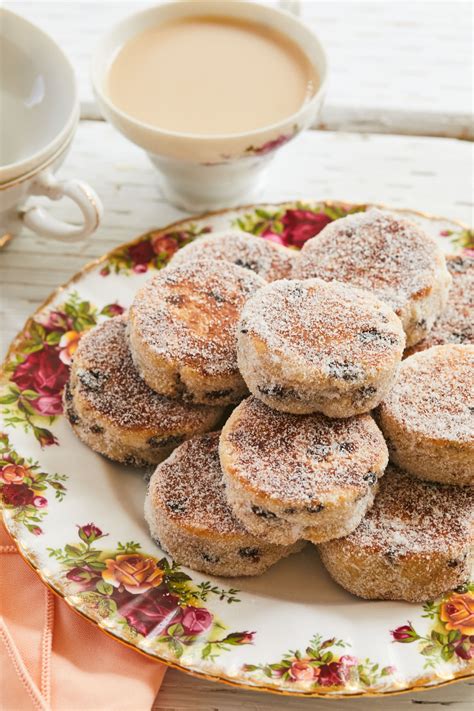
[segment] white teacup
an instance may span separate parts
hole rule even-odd
[[[285,12],[252,2],[189,2],[181,1],[162,4],[134,14],[117,24],[101,41],[92,62],[92,81],[95,94],[103,115],[130,140],[145,150],[156,167],[160,170],[164,192],[172,202],[190,211],[222,208],[239,204],[256,192],[263,181],[265,170],[275,151],[282,145],[313,124],[320,109],[325,91],[327,68],[325,53],[318,39],[308,27],[295,17]],[[265,25],[287,36],[303,50],[313,65],[320,80],[320,86],[310,100],[291,116],[270,126],[251,131],[226,135],[206,136],[164,130],[144,123],[123,112],[112,101],[106,90],[106,81],[109,68],[118,51],[130,39],[146,29],[178,18],[207,15],[221,16],[247,20]]]
[[[54,174],[62,163],[71,145],[79,117],[79,100],[74,71],[67,57],[51,38],[34,25],[12,12],[0,9],[0,101],[2,109],[0,132],[0,246],[25,225],[40,235],[62,240],[79,240],[91,234],[98,226],[102,212],[100,200],[90,186],[78,180],[59,181]],[[65,196],[73,200],[83,213],[83,225],[72,225],[54,218],[42,206],[25,204],[27,197],[40,194],[56,201]]]

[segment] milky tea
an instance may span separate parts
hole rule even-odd
[[[164,130],[210,136],[235,134],[269,126],[291,116],[312,98],[318,88],[319,80],[310,61],[299,47],[283,34],[259,24],[230,17],[183,17],[141,32],[126,43],[115,56],[107,74],[106,91],[115,106],[130,116],[144,123]]]

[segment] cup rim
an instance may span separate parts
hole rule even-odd
[[[59,132],[45,145],[32,154],[21,160],[6,164],[0,166],[0,184],[5,185],[36,171],[50,156],[52,152],[56,153],[68,139],[70,133],[75,129],[80,113],[77,79],[72,63],[57,42],[44,30],[18,13],[6,8],[0,8],[0,14],[8,14],[28,26],[30,30],[41,36],[58,51],[70,71],[73,86],[74,100],[63,126]],[[11,177],[3,177],[8,173]]]
[[[164,137],[205,142],[214,141],[231,141],[251,137],[256,137],[274,132],[289,124],[297,124],[299,117],[320,100],[326,89],[328,74],[328,66],[327,55],[323,45],[315,32],[298,17],[286,11],[266,5],[259,5],[258,8],[271,15],[277,15],[303,30],[312,40],[321,56],[321,67],[316,67],[320,81],[319,85],[310,100],[302,104],[296,112],[272,124],[246,131],[235,133],[207,134],[173,131],[140,121],[116,106],[102,88],[98,70],[100,52],[107,41],[117,30],[126,25],[132,20],[148,14],[152,15],[161,8],[172,5],[190,6],[190,3],[170,0],[138,11],[130,14],[115,24],[106,34],[102,36],[95,50],[91,61],[90,74],[93,89],[97,98],[106,105],[109,110],[128,123],[136,129],[151,131]],[[246,6],[250,8],[256,4],[247,0],[230,0],[225,7],[233,5]],[[277,30],[299,45],[285,30]],[[315,63],[308,57],[314,67]],[[257,19],[256,24],[262,24]],[[111,60],[109,55],[106,60]],[[248,19],[252,20],[251,14]]]

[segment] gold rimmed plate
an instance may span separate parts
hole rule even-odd
[[[4,522],[22,554],[46,584],[79,613],[122,642],[151,657],[199,676],[244,687],[293,695],[347,697],[389,694],[430,687],[472,676],[474,669],[474,585],[459,589],[425,605],[363,601],[349,595],[330,579],[311,546],[256,578],[223,579],[204,576],[175,563],[152,542],[143,519],[144,472],[109,462],[91,451],[75,438],[62,415],[61,395],[80,336],[97,323],[127,310],[136,290],[154,270],[164,267],[176,251],[199,235],[229,227],[243,229],[269,240],[297,249],[331,221],[369,206],[334,202],[309,202],[257,205],[192,218],[147,233],[90,264],[60,289],[29,319],[9,350],[0,381],[0,493]],[[440,243],[447,254],[472,249],[473,231],[451,220],[403,210],[391,210],[413,218]]]

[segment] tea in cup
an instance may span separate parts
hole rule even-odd
[[[312,31],[292,15],[257,3],[231,2],[171,2],[140,12],[122,21],[102,40],[93,62],[92,76],[95,93],[104,116],[130,140],[145,149],[162,174],[164,192],[171,201],[189,210],[218,208],[237,204],[257,187],[275,150],[313,123],[321,106],[325,86],[326,66],[324,51]]]

